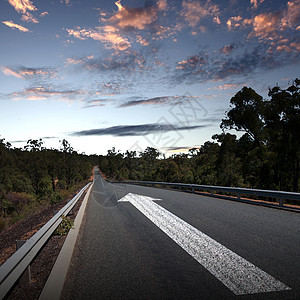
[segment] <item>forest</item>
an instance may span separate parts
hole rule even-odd
[[[168,158],[163,157],[157,149],[149,147],[143,152],[128,151],[122,153],[114,148],[108,151],[107,156],[101,156],[99,164],[102,171],[110,178],[117,180],[142,180],[187,183],[255,188],[290,191],[299,192],[300,128],[300,97],[299,93],[300,79],[295,79],[287,89],[282,89],[277,86],[269,88],[268,99],[264,99],[250,87],[243,87],[230,101],[230,107],[220,125],[223,133],[212,135],[212,141],[207,141],[199,148],[190,148],[187,154],[175,154]],[[236,135],[228,132],[232,130],[243,133],[239,139]]]
[[[52,205],[62,200],[75,191],[91,177],[93,166],[98,165],[103,174],[110,180],[144,180],[256,188],[299,192],[300,144],[300,79],[295,79],[289,87],[285,89],[278,87],[269,88],[268,98],[264,99],[250,87],[244,87],[231,98],[230,107],[220,125],[221,133],[212,136],[212,140],[204,143],[201,147],[189,149],[188,153],[175,154],[169,157],[164,157],[156,148],[148,147],[142,152],[128,151],[122,153],[114,148],[108,150],[107,155],[90,155],[80,154],[74,150],[67,140],[61,141],[61,149],[47,149],[43,147],[44,143],[42,139],[34,140],[28,140],[27,144],[23,149],[15,148],[4,139],[0,139],[0,231],[6,226],[25,218],[45,205]],[[242,133],[239,138],[232,131],[237,131]]]
[[[87,182],[91,178],[93,166],[98,164],[98,160],[97,156],[87,156],[82,154],[78,154],[71,146],[67,140],[61,141],[61,150],[43,148],[44,143],[42,139],[36,140],[28,140],[27,145],[22,149],[16,148],[12,148],[10,143],[4,141],[4,139],[0,139],[0,231],[6,227],[16,222],[25,218],[47,206],[55,204],[73,194]]]

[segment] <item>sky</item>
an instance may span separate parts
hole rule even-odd
[[[29,139],[43,139],[45,147],[59,149],[63,139],[67,140],[77,152],[89,154],[105,154],[113,147],[121,151],[144,151],[146,147],[153,147],[167,155],[186,151],[190,148],[201,146],[215,134],[221,134],[220,124],[229,109],[230,99],[244,86],[251,87],[266,99],[269,87],[277,86],[287,88],[299,75],[300,49],[300,0],[283,1],[279,0],[182,0],[159,0],[155,1],[133,0],[110,1],[106,0],[0,0],[0,113],[0,138],[18,148],[24,147]]]

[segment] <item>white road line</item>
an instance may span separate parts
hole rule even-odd
[[[119,202],[129,202],[133,205],[181,247],[236,295],[250,294],[268,292],[290,290],[290,288],[243,258],[192,226],[151,200],[161,200],[130,193],[119,200]]]

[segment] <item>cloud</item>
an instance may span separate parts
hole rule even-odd
[[[166,10],[167,8],[167,0],[158,0],[157,5],[159,10]]]
[[[260,39],[273,39],[277,37],[278,35],[276,29],[280,26],[281,18],[281,17],[279,12],[276,13],[260,14],[254,17],[253,22],[253,30],[250,36],[255,36],[259,38]]]
[[[66,59],[65,62],[66,65],[77,65],[82,64],[86,61],[85,60],[84,58],[80,58],[70,57]],[[88,59],[87,57],[86,59]]]
[[[178,62],[177,65],[176,69],[185,70],[194,70],[196,67],[199,71],[203,65],[207,64],[207,60],[206,60],[205,56],[200,56],[195,55],[191,56],[185,60]]]
[[[192,99],[197,99],[200,97],[190,96],[163,96],[161,97],[157,97],[146,99],[127,101],[129,102],[124,103],[119,106],[120,108],[124,108],[141,105],[173,105],[183,103],[191,100]]]
[[[245,22],[241,16],[236,16],[234,17],[230,17],[227,22],[227,26],[230,31],[231,31],[238,28],[245,26],[247,23],[248,25],[248,21]]]
[[[255,8],[255,10],[258,6],[260,4],[264,2],[264,0],[250,0],[251,5],[252,3],[253,8]]]
[[[225,90],[230,89],[237,88],[238,85],[236,84],[222,84],[224,85],[220,85],[213,88],[214,89],[221,90]]]
[[[228,45],[227,45],[221,48],[220,51],[221,52],[224,54],[228,55],[229,54],[233,51],[234,47],[234,45],[232,44]]]
[[[159,1],[157,6],[153,6],[149,5],[144,7],[139,8],[135,8],[123,7],[120,0],[114,3],[118,6],[118,12],[109,19],[109,22],[116,25],[118,28],[125,29],[134,29],[143,30],[147,26],[153,23],[157,18],[158,9],[166,8],[166,1]]]
[[[300,0],[294,0],[287,3],[286,9],[279,11],[259,14],[253,17],[251,24],[253,28],[251,32],[248,36],[249,38],[254,37],[258,38],[259,41],[268,45],[268,54],[277,51],[284,52],[290,52],[299,53],[300,45],[299,40],[297,37],[299,34],[298,30],[300,21]]]
[[[146,63],[144,56],[136,51],[131,51],[127,50],[129,51],[119,53],[118,55],[113,55],[108,57],[102,58],[94,58],[94,56],[90,56],[82,58],[67,58],[65,62],[68,65],[79,66],[85,70],[94,71],[123,71],[131,73],[143,69]]]
[[[298,52],[294,54],[284,51],[278,51],[281,49],[276,49],[273,51],[269,51],[269,44],[253,44],[253,48],[249,49],[247,44],[239,47],[239,52],[220,57],[217,52],[204,53],[202,52],[178,63],[173,77],[169,78],[173,81],[180,83],[197,83],[195,82],[201,83],[213,80],[213,81],[242,76],[252,76],[256,72],[271,70],[299,62],[299,57]],[[294,47],[299,47],[300,45],[294,42]]]
[[[104,95],[108,96],[112,96],[118,94],[120,94],[122,89],[120,82],[119,82],[115,80],[114,81],[110,81],[102,84],[102,85],[99,86],[101,94]]]
[[[87,101],[86,105],[83,108],[101,107],[105,106],[107,101],[110,101],[107,99],[100,99],[96,100],[91,100]]]
[[[22,21],[34,23],[39,23],[38,19],[31,14],[31,13],[28,12],[22,16],[21,19]]]
[[[99,14],[100,16],[99,21],[101,25],[94,28],[83,28],[78,26],[74,28],[69,28],[65,29],[69,35],[81,40],[84,40],[90,38],[103,43],[104,47],[108,49],[114,49],[116,52],[121,51],[126,51],[137,43],[144,46],[148,46],[151,40],[159,40],[167,38],[173,35],[180,29],[179,26],[168,26],[160,24],[160,18],[164,17],[168,8],[167,0],[159,0],[155,3],[146,2],[145,7],[130,7],[121,5],[121,0],[119,0],[115,3],[118,8],[118,10],[112,14],[109,14],[100,10]]]
[[[20,67],[15,68],[3,67],[2,70],[3,74],[7,76],[13,76],[17,78],[24,79],[29,79],[39,77],[55,78],[57,74],[55,70],[50,68],[29,68],[22,66]]]
[[[140,125],[123,125],[110,127],[106,128],[94,129],[87,130],[75,132],[70,135],[75,136],[101,136],[108,135],[120,137],[131,136],[142,136],[147,135],[153,133],[164,132],[177,131],[192,130],[202,128],[208,125],[186,126],[180,126],[169,124],[142,124]]]
[[[17,24],[12,21],[2,21],[2,23],[9,27],[11,27],[13,29],[17,29],[23,32],[27,32],[31,31],[29,29]]]
[[[38,86],[34,86],[24,89],[23,91],[11,93],[12,94],[5,95],[5,97],[9,97],[13,100],[23,100],[36,101],[49,99],[51,98],[55,100],[61,100],[69,102],[71,102],[77,99],[79,98],[77,97],[83,98],[81,97],[87,96],[87,92],[86,92],[82,90],[65,90],[48,86],[50,87]]]
[[[300,0],[292,0],[287,2],[286,8],[278,11],[254,15],[251,19],[244,19],[240,16],[232,17],[228,19],[227,26],[230,31],[238,29],[243,29],[247,27],[252,29],[248,36],[248,38],[256,37],[261,43],[269,43],[270,49],[267,51],[273,51],[277,46],[279,44],[280,49],[288,49],[289,52],[293,51],[292,43],[297,44],[296,37],[298,34],[300,19]],[[254,6],[259,2],[253,1]],[[298,51],[298,46],[293,50]]]
[[[63,101],[69,103],[69,104],[74,102],[83,103],[86,105],[82,108],[87,108],[95,106],[104,106],[105,103],[109,101],[109,99],[96,99],[101,95],[106,95],[105,92],[100,91],[93,89],[87,88],[89,89],[69,89],[62,86],[53,86],[49,84],[42,85],[42,84],[39,85],[35,84],[24,89],[20,91],[12,92],[14,93],[0,95],[0,98],[10,99],[15,101],[22,100],[36,101],[40,100],[59,101]]]
[[[131,46],[127,38],[122,36],[119,31],[116,27],[109,25],[108,25],[100,27],[96,27],[96,29],[82,29],[79,27],[74,28],[76,29],[66,29],[66,30],[70,36],[73,36],[78,39],[84,40],[88,38],[90,38],[100,42],[104,43],[105,47],[109,49],[113,49],[121,51],[125,50]]]
[[[45,12],[42,13],[38,16],[43,17],[49,14],[49,13],[45,11]]]
[[[34,5],[32,1],[28,0],[8,0],[9,4],[13,6],[18,13],[22,14],[21,20],[27,22],[35,23],[39,23],[38,19],[34,16],[31,12],[37,11],[37,9]]]
[[[207,0],[205,4],[200,3],[199,1],[193,0],[183,0],[182,5],[182,11],[180,12],[180,16],[186,20],[191,27],[195,27],[201,20],[207,17],[213,17],[213,21],[218,24],[220,24],[220,18],[219,20],[220,11],[218,6],[214,4],[212,4],[210,0]]]
[[[147,46],[149,45],[149,41],[144,38],[140,35],[137,34],[136,38],[136,42],[142,45],[143,46]]]
[[[28,0],[8,0],[9,4],[13,6],[18,13],[20,13],[24,14],[28,11],[34,11],[38,9],[34,6],[32,1]]]
[[[23,78],[22,75],[21,75],[17,72],[12,69],[7,67],[3,67],[2,70],[3,74],[5,74],[7,76],[13,76],[17,78],[21,78],[21,79]]]
[[[300,20],[300,0],[295,0],[293,1],[288,1],[287,5],[287,9],[284,14],[283,20],[282,21],[283,25],[285,25],[292,28],[292,27],[296,27],[299,28]]]

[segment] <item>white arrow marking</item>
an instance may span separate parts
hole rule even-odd
[[[181,247],[198,262],[219,280],[236,295],[250,294],[267,292],[290,290],[287,286],[262,270],[211,238],[167,210],[153,202],[152,200],[161,200],[135,194],[129,193],[117,202],[129,202],[133,205]]]

